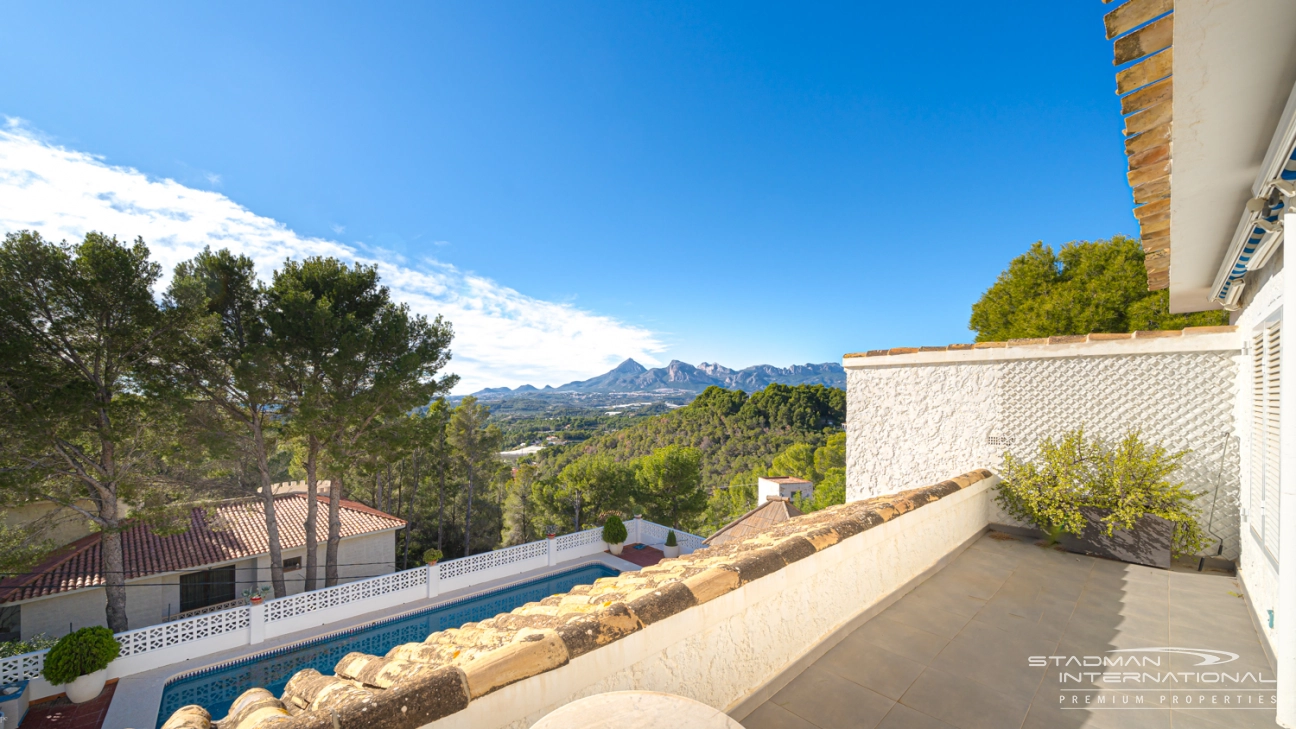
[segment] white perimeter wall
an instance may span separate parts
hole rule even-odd
[[[1082,426],[1095,435],[1116,439],[1133,427],[1172,450],[1189,450],[1179,477],[1202,496],[1198,502],[1207,513],[1215,505],[1209,528],[1224,539],[1226,556],[1237,558],[1239,547],[1240,442],[1236,431],[1239,334],[1227,332],[1164,337],[846,358],[843,363],[847,370],[847,500],[851,501],[933,482],[980,467],[998,468],[1004,451],[1029,457],[1040,440]]]
[[[439,728],[490,729],[498,727],[524,729],[558,707],[585,696],[617,690],[653,690],[689,697],[721,710],[730,710],[834,631],[919,576],[983,529],[989,521],[989,490],[998,480],[991,478],[858,535],[702,605],[653,624],[643,630],[573,660],[566,666],[517,682],[471,702],[465,710],[426,726]]]

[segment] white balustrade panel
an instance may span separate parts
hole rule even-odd
[[[271,638],[410,602],[426,597],[427,573],[426,566],[267,601],[265,605],[265,639]]]
[[[119,633],[116,637],[121,645],[119,657],[109,665],[109,678],[119,678],[173,663],[177,663],[245,645],[248,641],[251,609],[244,606],[186,619]]]
[[[548,541],[539,541],[438,563],[440,574],[440,591],[445,592],[455,590],[545,567],[548,565]]]
[[[556,537],[556,549],[560,554],[575,549],[580,549],[585,547],[598,546],[594,553],[604,551],[606,548],[602,538],[602,528],[595,528]],[[571,558],[564,554],[563,559]],[[590,550],[581,550],[586,553]]]
[[[38,677],[43,667],[45,656],[49,650],[41,650],[41,651],[0,658],[0,685]]]

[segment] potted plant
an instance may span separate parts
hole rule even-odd
[[[680,551],[675,533],[672,529],[668,533],[663,550],[665,557],[670,558],[679,557]]]
[[[424,552],[423,556],[424,562],[430,566],[434,565],[443,557],[443,553],[441,550],[434,548],[429,548]]]
[[[1026,462],[1006,452],[996,501],[1012,517],[1032,523],[1044,533],[1050,545],[1058,542],[1064,549],[1168,569],[1172,555],[1191,554],[1204,548],[1206,540],[1197,519],[1200,510],[1192,503],[1198,496],[1172,478],[1187,452],[1169,453],[1162,445],[1145,442],[1138,431],[1130,431],[1118,442],[1087,438],[1080,428],[1055,440],[1047,439],[1040,444],[1037,457]]]
[[[242,597],[249,600],[250,604],[255,605],[259,605],[263,603],[265,597],[273,592],[269,586],[261,586],[256,588],[245,589],[242,593]]]
[[[608,546],[608,551],[614,555],[621,555],[625,542],[628,537],[628,533],[626,528],[618,516],[614,514],[608,516],[602,528],[602,539]]]
[[[78,704],[88,702],[100,694],[106,682],[107,667],[120,653],[120,644],[108,628],[99,626],[81,628],[63,637],[49,651],[45,658],[42,676],[51,684],[57,686],[62,685],[69,701]]]

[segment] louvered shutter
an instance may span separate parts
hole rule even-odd
[[[1281,358],[1281,320],[1266,325],[1255,334],[1252,340],[1252,419],[1250,524],[1255,535],[1271,558],[1276,561],[1279,553],[1280,480],[1280,380]]]

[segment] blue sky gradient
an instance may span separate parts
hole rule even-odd
[[[404,259],[432,258],[545,301],[564,303],[650,331],[664,344],[657,358],[742,366],[828,361],[861,349],[969,341],[968,308],[1012,258],[1038,239],[1051,244],[1136,232],[1125,174],[1110,42],[1104,39],[1101,2],[771,4],[750,2],[376,3],[372,4],[6,3],[0,31],[0,115],[17,118],[58,145],[198,189],[212,190],[297,232]],[[603,362],[575,368],[597,375]]]

